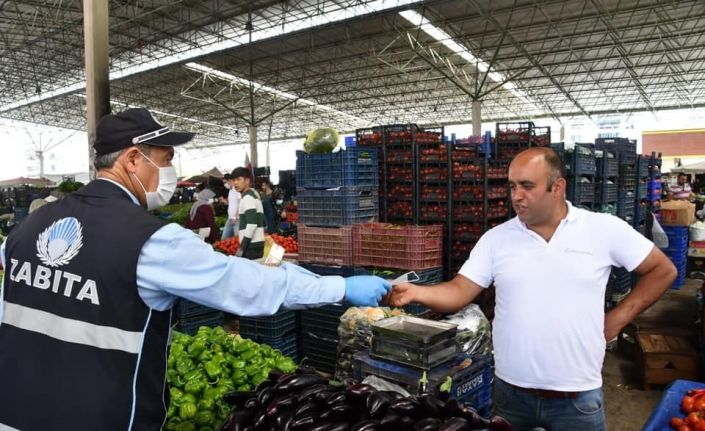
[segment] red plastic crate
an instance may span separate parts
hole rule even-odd
[[[298,234],[299,252],[298,260],[301,262],[316,263],[331,265],[347,266],[352,265],[352,226],[345,226],[338,228],[312,227],[299,224],[297,234]]]
[[[409,270],[420,270],[435,267],[442,265],[443,240],[443,225],[413,226],[403,226],[379,223],[353,225],[353,240],[354,244],[353,265],[360,266],[370,266]]]

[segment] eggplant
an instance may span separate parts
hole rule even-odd
[[[257,396],[257,392],[247,391],[233,391],[223,396],[224,401],[232,406],[238,406],[236,407],[244,406],[245,402],[249,399]]]
[[[291,428],[294,430],[304,430],[314,425],[318,418],[315,414],[309,414],[300,417],[296,417],[291,424]]]
[[[346,422],[335,422],[337,423],[329,422],[323,422],[308,428],[307,427],[306,431],[347,431],[350,429],[350,425]]]
[[[317,407],[316,403],[312,401],[309,401],[302,404],[299,404],[296,409],[295,412],[294,416],[298,418],[299,417],[310,414],[314,413],[317,411]]]
[[[327,399],[334,394],[339,392],[331,388],[326,388],[325,390],[321,390],[315,393],[312,397],[314,401],[325,404],[327,403]]]
[[[490,418],[490,429],[494,431],[512,431],[512,426],[510,422],[506,419],[500,416],[495,415]]]
[[[535,427],[528,431],[548,431],[545,428],[541,427]]]
[[[357,423],[352,426],[351,431],[381,431],[382,429],[379,420],[369,419],[368,420],[364,420]]]
[[[446,417],[463,417],[463,406],[455,399],[450,399],[445,402],[444,413]]]
[[[295,406],[297,401],[297,394],[288,394],[286,395],[280,395],[273,399],[269,404],[266,409],[267,415],[271,417],[276,416],[280,412],[291,408]]]
[[[408,397],[392,401],[389,406],[389,410],[400,414],[401,415],[416,417],[422,417],[423,413],[420,402],[416,398]]]
[[[348,387],[345,392],[348,399],[354,402],[359,402],[363,404],[365,403],[367,398],[372,392],[376,392],[375,388],[369,385],[365,384],[355,384]]]
[[[402,416],[396,413],[392,412],[387,412],[380,420],[380,427],[386,431],[393,431],[401,429],[401,424]]]
[[[417,420],[413,417],[409,416],[402,416],[400,420],[400,425],[402,430],[408,430],[412,429],[415,424]]]
[[[442,423],[440,419],[436,418],[426,418],[416,422],[413,428],[414,431],[437,431]]]
[[[299,392],[297,399],[298,403],[303,403],[312,399],[315,395],[317,393],[324,390],[326,390],[330,387],[327,385],[320,384],[316,385],[313,385],[305,388]]]
[[[280,371],[276,369],[273,368],[269,370],[268,377],[268,381],[272,382],[276,382],[285,374]]]
[[[260,405],[258,399],[254,397],[247,400],[244,405],[244,408],[251,411],[255,411],[255,410],[259,409]]]
[[[330,395],[330,396],[326,398],[326,403],[330,405],[346,402],[347,400],[346,394],[343,392],[335,392]]]
[[[437,418],[442,417],[446,404],[439,399],[433,395],[426,393],[419,395],[418,399],[422,406],[424,410],[424,416],[428,417]]]
[[[245,429],[245,427],[251,424],[254,415],[254,411],[250,411],[243,409],[238,410],[234,408],[230,415],[229,426],[226,431],[241,431]]]
[[[371,392],[367,398],[366,406],[369,414],[373,419],[378,419],[384,416],[390,403],[391,403],[392,399],[391,395],[386,392]]]
[[[256,392],[260,392],[262,390],[267,387],[272,387],[277,382],[275,381],[269,380],[265,380],[258,385],[256,389]]]
[[[279,414],[275,417],[274,422],[276,425],[278,430],[285,431],[289,430],[294,419],[294,413],[290,410],[279,411]]]
[[[274,394],[274,388],[272,387],[266,387],[261,391],[259,393],[257,399],[261,407],[262,406],[266,406],[270,403],[273,398]]]
[[[337,420],[349,418],[354,410],[353,406],[352,406],[346,402],[341,402],[336,404],[331,405],[328,409],[320,414],[320,419],[325,421],[337,419]]]
[[[299,365],[295,371],[295,374],[317,374],[317,370],[313,367],[312,367],[305,365]]]
[[[442,424],[438,429],[438,431],[469,431],[473,429],[472,425],[467,419],[460,417],[451,417]]]
[[[256,418],[253,424],[253,429],[259,431],[263,431],[268,430],[271,428],[269,422],[266,412],[261,412]]]
[[[278,381],[274,388],[275,392],[279,393],[298,392],[307,387],[318,384],[326,384],[327,380],[316,374],[296,374],[292,375],[288,375]]]

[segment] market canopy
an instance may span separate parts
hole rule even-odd
[[[17,178],[0,181],[0,186],[5,187],[9,187],[27,185],[42,187],[46,187],[56,184],[50,180],[46,178],[35,178],[19,177]]]
[[[688,165],[687,165],[677,169],[674,168],[673,171],[681,172],[686,173],[692,173],[694,174],[705,173],[705,161],[701,162]]]
[[[223,174],[218,168],[214,167],[213,168],[198,175],[193,176],[182,180],[186,182],[198,183],[207,182],[211,178],[216,178],[223,179]]]

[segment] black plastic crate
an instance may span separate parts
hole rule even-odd
[[[351,266],[333,266],[299,262],[299,266],[321,276],[327,276],[336,275],[345,277],[349,277],[355,275],[364,275],[357,272],[358,268]]]
[[[271,316],[257,317],[239,317],[240,333],[243,337],[261,340],[270,340],[279,338],[289,334],[295,333],[297,329],[297,316],[295,311],[288,310],[284,310],[278,312]]]
[[[649,177],[649,173],[650,157],[642,155],[637,155],[637,178],[645,178]]]
[[[600,177],[607,178],[617,177],[619,173],[619,161],[616,154],[612,152],[604,151],[602,157],[596,157],[596,176]]]
[[[572,152],[567,153],[568,162],[570,174],[574,176],[594,176],[597,171],[595,152],[593,146],[590,144],[586,144],[576,143]]]
[[[531,145],[534,134],[534,128],[535,126],[533,122],[513,122],[509,123],[496,123],[496,131],[495,138],[497,143],[524,143],[527,147]]]
[[[619,156],[619,165],[635,165],[637,157],[636,152],[636,141],[625,138],[597,138],[595,141],[595,146],[597,150],[604,150],[617,152]]]
[[[595,190],[596,202],[604,203],[611,202],[616,202],[618,198],[618,184],[610,184],[605,181],[597,184]]]
[[[379,218],[379,201],[377,188],[351,187],[343,187],[332,190],[313,190],[297,188],[299,223],[311,226],[326,226],[335,227],[375,221]]]
[[[340,187],[375,187],[379,186],[378,175],[378,156],[376,148],[350,148],[350,149],[329,153],[306,154],[302,151],[297,151],[296,174],[297,187],[325,189]]]
[[[299,348],[297,340],[295,336],[288,337],[283,337],[279,339],[266,341],[257,341],[261,344],[266,344],[277,350],[281,351],[285,355],[292,358],[296,361],[300,360],[299,359]]]
[[[383,128],[380,126],[376,127],[356,129],[356,145],[359,147],[378,147],[382,146],[384,142],[383,137]]]
[[[575,204],[584,203],[590,203],[594,202],[595,194],[595,184],[592,182],[587,182],[581,181],[580,177],[576,178],[570,178],[569,195],[569,199],[573,199],[570,201]]]
[[[186,318],[181,318],[177,320],[176,329],[181,332],[190,335],[195,334],[201,326],[212,327],[222,326],[224,322],[224,316],[222,312],[214,312],[209,314]]]
[[[216,313],[220,311],[202,305],[188,300],[183,298],[180,298],[177,305],[174,310],[177,318],[186,318],[206,315]]]

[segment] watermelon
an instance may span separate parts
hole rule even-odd
[[[304,151],[309,154],[314,153],[330,153],[337,147],[339,138],[337,130],[330,128],[318,128],[308,133],[304,143]]]

